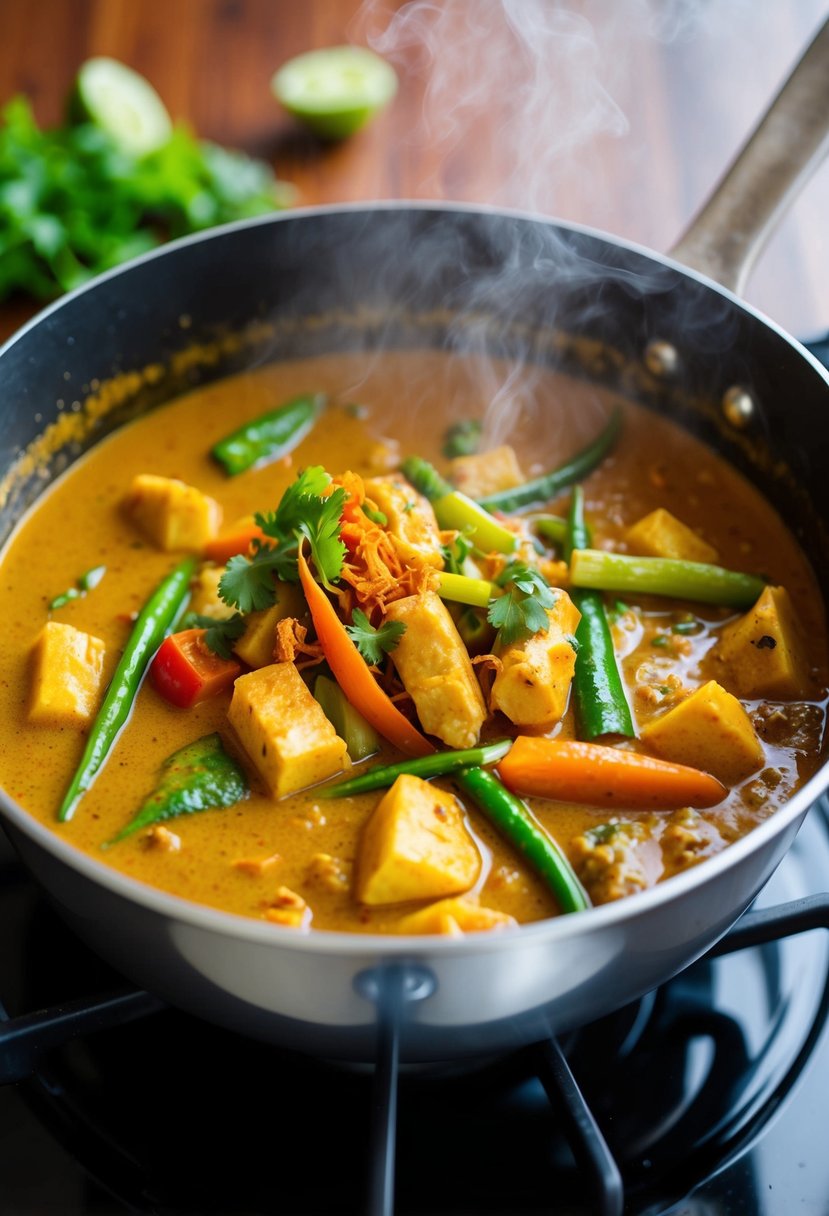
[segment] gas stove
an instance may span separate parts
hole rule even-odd
[[[716,951],[638,1003],[570,1034],[499,1058],[400,1071],[391,1052],[374,1071],[315,1060],[240,1038],[171,1009],[129,986],[69,934],[4,843],[0,857],[0,1013],[0,1122],[0,1211],[9,1216],[113,1216],[123,1213],[304,1215],[367,1212],[374,1216],[453,1216],[492,1213],[592,1216],[725,1213],[729,1216],[829,1213],[829,1090],[829,937],[820,927],[829,927],[829,810],[819,803],[756,905]]]

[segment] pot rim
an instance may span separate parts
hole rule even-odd
[[[190,901],[120,873],[64,839],[38,821],[0,789],[0,812],[14,828],[63,864],[116,895],[168,919],[246,942],[305,951],[351,956],[374,955],[395,959],[427,950],[443,956],[495,953],[512,950],[518,933],[523,943],[554,943],[563,938],[615,927],[678,901],[708,879],[715,880],[770,843],[805,815],[829,785],[829,756],[818,771],[770,818],[711,858],[647,890],[621,900],[579,912],[521,925],[505,933],[473,934],[458,938],[435,935],[400,936],[313,929],[298,932]],[[708,287],[772,330],[814,369],[829,389],[829,371],[806,349],[775,322],[712,279],[648,248],[589,226],[536,213],[481,204],[451,203],[434,200],[384,200],[296,208],[215,227],[168,243],[100,275],[63,296],[36,314],[0,347],[0,359],[24,337],[65,305],[105,283],[155,259],[173,256],[183,247],[220,238],[247,229],[340,213],[420,211],[493,215],[547,225],[590,237],[659,262]]]

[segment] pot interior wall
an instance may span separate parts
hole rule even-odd
[[[366,210],[340,209],[284,216],[219,232],[160,251],[71,296],[46,312],[0,353],[0,375],[5,405],[0,451],[0,536],[4,536],[47,483],[96,440],[126,420],[201,382],[264,362],[331,351],[428,346],[541,362],[600,383],[672,417],[719,449],[769,496],[802,541],[829,597],[829,484],[821,472],[829,463],[829,384],[788,339],[724,295],[655,258],[595,235],[528,218],[465,209],[381,207]],[[735,388],[747,391],[756,406],[747,426],[732,426],[723,410],[723,396]],[[677,355],[673,366],[657,368],[648,356],[655,342],[669,345]]]

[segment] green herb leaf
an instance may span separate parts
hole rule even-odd
[[[486,618],[498,631],[498,645],[509,645],[539,632],[547,632],[549,625],[548,609],[552,608],[556,600],[556,594],[538,570],[518,562],[512,562],[507,564],[495,581],[497,585],[508,588],[504,594],[490,599]]]
[[[206,630],[204,642],[207,647],[223,659],[232,659],[232,643],[238,640],[245,632],[246,624],[245,617],[238,612],[229,618],[221,620],[195,613],[189,613],[182,619],[181,629],[202,628]]]
[[[276,589],[274,583],[274,573],[285,554],[264,545],[250,559],[243,555],[236,555],[230,559],[219,583],[219,593],[224,602],[236,608],[243,614],[270,608],[276,601]]]
[[[352,625],[346,627],[347,632],[356,645],[363,658],[371,665],[376,665],[382,662],[383,656],[395,648],[406,629],[405,622],[385,622],[378,628],[373,627],[362,609],[356,608],[352,615]]]

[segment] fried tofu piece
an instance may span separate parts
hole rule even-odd
[[[466,897],[441,900],[402,918],[397,924],[396,929],[401,934],[423,935],[428,934],[458,936],[471,932],[490,931],[516,926],[518,922],[511,915],[480,905],[474,897]]]
[[[456,457],[449,463],[449,479],[458,489],[473,499],[481,498],[522,484],[526,479],[521,469],[514,449],[507,444],[482,453]]]
[[[716,563],[718,556],[717,550],[706,542],[695,532],[665,509],[658,508],[641,519],[627,530],[627,541],[630,551],[636,555],[669,558],[705,563]]]
[[[341,771],[345,764],[346,747],[309,691],[293,664],[286,662],[267,666],[237,678],[227,717],[249,758],[271,795],[280,798],[317,783]]]
[[[189,610],[196,614],[216,620],[225,620],[234,615],[235,609],[223,601],[219,593],[219,583],[225,571],[225,566],[203,566],[191,583],[191,594]]]
[[[415,776],[403,774],[399,776],[378,804],[364,829],[358,861],[355,894],[360,903],[375,905],[439,898],[467,891],[477,880],[481,866],[480,854],[464,823],[461,807],[452,795]]]
[[[733,785],[764,765],[763,747],[745,710],[739,700],[715,681],[711,680],[666,712],[648,723],[640,733],[642,742],[663,758],[709,772],[727,785]]]
[[[157,547],[166,552],[181,551],[201,552],[205,545],[216,535],[222,519],[222,509],[219,503],[196,488],[176,479],[149,474],[141,474],[135,477],[123,503],[126,514]]]
[[[723,683],[738,696],[746,699],[765,698],[780,700],[797,699],[807,694],[810,683],[810,672],[805,638],[788,593],[783,587],[765,587],[753,608],[743,616],[723,628],[719,641],[710,653],[709,660],[723,670]]]
[[[277,601],[271,608],[247,614],[245,631],[233,646],[234,651],[250,668],[260,668],[273,664],[277,622],[288,617],[301,618],[307,611],[305,600],[299,585],[281,582],[277,586]]]
[[[487,715],[484,699],[467,651],[447,608],[435,592],[427,591],[415,596],[406,597],[390,604],[385,619],[404,623],[406,628],[391,656],[405,688],[413,700],[423,729],[453,748],[471,747],[477,743],[481,727]]]
[[[547,632],[537,632],[527,639],[505,646],[498,655],[501,666],[492,685],[490,697],[491,708],[499,710],[516,725],[548,728],[560,721],[566,711],[576,658],[572,639],[582,615],[565,591],[557,590],[555,603],[547,612],[549,626]]]
[[[102,688],[105,645],[103,641],[68,624],[49,621],[42,628],[32,650],[32,681],[28,720],[34,723],[59,726],[82,727],[90,723],[97,710]]]
[[[393,475],[385,478],[370,479],[364,482],[366,495],[387,518],[386,529],[398,540],[398,547],[405,558],[418,560],[441,570],[443,563],[440,534],[434,512],[430,502],[401,477]]]

